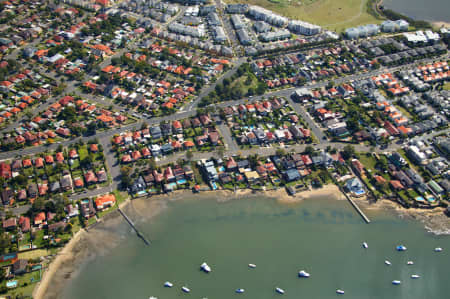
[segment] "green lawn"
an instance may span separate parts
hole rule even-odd
[[[368,169],[369,169],[373,172],[375,169],[376,162],[377,162],[375,158],[371,155],[367,155],[367,153],[360,153],[360,159],[359,159],[362,164]]]
[[[127,200],[129,198],[128,193],[124,192],[121,192],[117,190],[114,190],[112,193],[115,195],[116,199],[117,205],[119,205],[123,202]]]
[[[18,280],[19,284],[18,282],[19,287],[14,289],[9,290],[6,295],[12,296],[21,294],[27,296],[31,296],[36,282],[40,280],[40,272],[38,271],[34,271],[34,272],[23,274],[25,275],[18,276],[13,280]],[[3,283],[6,284],[6,282]],[[32,281],[33,278],[33,283]]]
[[[245,84],[245,83],[247,79],[247,75],[244,74],[244,75],[231,83],[229,88],[235,90],[233,89],[237,89],[241,90],[242,95],[246,95],[249,89],[252,88],[256,89],[257,87],[258,81],[256,77],[252,77],[252,80],[250,84],[248,85]]]
[[[44,234],[44,230],[40,230],[35,233],[35,237],[33,241],[33,245],[40,247],[44,246],[45,242],[43,239]]]
[[[87,157],[88,155],[88,151],[86,147],[85,146],[81,146],[83,147],[80,147],[78,151],[79,155],[79,157],[80,161],[81,161]]]
[[[367,0],[309,0],[299,1],[277,0],[225,0],[229,3],[247,3],[262,6],[266,8],[290,18],[302,20],[325,27],[327,29],[340,32],[349,27],[372,23],[378,23],[382,22],[366,12],[366,4]]]
[[[450,82],[445,82],[447,83],[444,83],[443,89],[446,90],[450,90]]]

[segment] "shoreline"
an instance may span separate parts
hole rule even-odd
[[[423,224],[425,230],[428,232],[438,236],[441,235],[450,235],[450,223],[449,218],[444,213],[444,207],[438,207],[431,209],[409,208],[405,208],[393,201],[385,199],[379,200],[375,203],[369,203],[368,201],[361,198],[351,198],[361,207],[365,210],[370,212],[373,211],[390,211],[400,218],[405,219],[409,219],[418,221]]]
[[[62,249],[59,253],[58,251],[56,258],[50,262],[49,266],[45,270],[40,282],[38,284],[33,291],[32,297],[35,299],[43,299],[51,281],[64,262],[72,260],[73,256],[73,249],[79,242],[82,238],[83,235],[87,233],[84,229],[80,229],[70,240]]]
[[[438,29],[443,28],[441,27],[450,28],[450,21],[445,21],[427,20],[423,20],[429,23],[434,27]],[[378,8],[384,4],[384,0],[379,0],[375,1],[375,6]],[[390,9],[393,11],[400,14],[404,14],[403,13],[393,9]],[[413,17],[408,16],[406,16],[415,20],[419,20],[418,19]],[[377,11],[379,15],[383,17],[383,13],[382,15],[379,11]]]
[[[89,259],[106,252],[112,247],[119,243],[121,236],[114,228],[124,223],[123,218],[118,211],[114,211],[100,219],[92,229],[80,229],[73,237],[57,254],[56,258],[52,260],[45,271],[41,280],[33,291],[33,299],[59,299],[66,287],[66,283],[87,263]],[[118,206],[128,213],[136,214],[133,218],[139,217],[139,221],[146,221],[163,212],[167,207],[168,202],[189,198],[208,199],[214,198],[218,203],[243,198],[263,197],[272,198],[281,204],[297,204],[305,200],[321,197],[330,196],[337,200],[346,200],[345,196],[335,184],[329,184],[317,189],[301,191],[292,196],[287,194],[284,188],[269,191],[245,189],[240,189],[235,192],[230,190],[202,191],[196,195],[189,190],[178,190],[171,193],[133,199],[127,199]],[[391,201],[381,200],[373,204],[369,203],[365,198],[352,198],[365,210],[380,211],[389,210],[394,211],[400,217],[410,217],[424,223],[426,230],[435,234],[450,234],[450,224],[448,229],[438,230],[428,226],[426,222],[431,220],[430,214],[435,218],[438,211],[434,210],[406,209]],[[110,246],[107,250],[103,247],[106,239]],[[446,218],[440,209],[442,216]],[[128,228],[128,223],[124,227]]]

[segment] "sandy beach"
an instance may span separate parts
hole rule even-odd
[[[438,28],[438,29],[442,27],[449,28],[450,28],[450,22],[445,22],[439,21],[441,22],[432,22],[432,25],[437,28]]]
[[[82,237],[87,232],[81,228],[58,254],[55,259],[51,262],[49,266],[44,273],[41,281],[38,285],[34,290],[33,294],[33,298],[38,299],[43,299],[48,288],[50,283],[60,268],[63,263],[72,262],[73,260],[73,250],[76,244],[80,241]]]

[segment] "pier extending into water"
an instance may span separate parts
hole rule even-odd
[[[118,209],[119,213],[121,214],[133,229],[136,232],[137,236],[143,240],[145,244],[149,246],[150,245],[150,241],[140,232],[129,217],[119,208]]]
[[[369,224],[371,222],[370,220],[359,207],[350,197],[346,192],[344,192],[340,186],[339,188],[340,190],[344,195],[350,203],[354,208],[367,224]]]

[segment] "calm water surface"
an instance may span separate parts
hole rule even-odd
[[[147,247],[131,233],[122,243],[108,254],[97,258],[83,267],[80,274],[67,287],[64,298],[75,299],[148,298],[152,296],[164,299],[189,297],[193,298],[226,299],[239,297],[260,299],[280,297],[273,291],[277,285],[287,292],[282,298],[294,298],[323,299],[340,297],[335,292],[338,287],[345,290],[344,298],[402,298],[413,299],[446,298],[450,292],[448,277],[450,266],[450,236],[435,236],[426,232],[420,223],[403,220],[387,213],[368,213],[373,223],[365,224],[346,201],[339,201],[321,198],[311,199],[295,205],[282,205],[273,200],[261,198],[237,200],[221,203],[211,200],[186,200],[169,203],[169,209],[146,223],[137,223],[143,232],[153,240],[152,246]],[[209,274],[199,272],[199,266],[205,260],[214,270]],[[298,271],[303,269],[311,273],[311,279],[301,279],[297,277]],[[397,252],[394,247],[401,243],[408,247],[407,252]],[[184,284],[191,289],[191,294],[183,294],[180,289]],[[174,283],[173,289],[164,288],[163,283],[168,280]],[[433,250],[437,246],[444,247],[444,252],[436,254]],[[245,288],[245,294],[234,294],[236,288]],[[369,249],[365,250],[360,246],[363,241],[369,242]],[[417,280],[410,280],[411,273],[423,276]],[[395,279],[403,281],[399,287],[390,283]],[[248,263],[256,263],[257,269],[248,269]],[[385,266],[384,259],[390,259],[392,266]],[[406,266],[407,260],[413,260],[416,265]]]
[[[446,0],[383,0],[383,5],[387,8],[419,20],[436,21],[450,22],[450,2]]]

